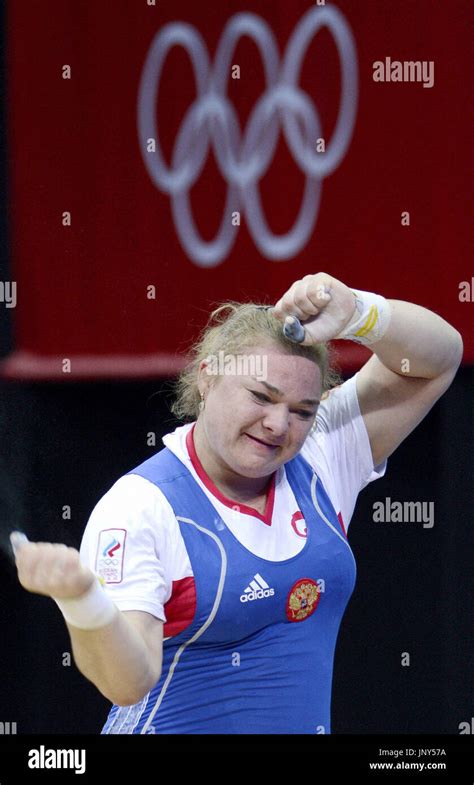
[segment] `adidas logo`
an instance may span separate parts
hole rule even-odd
[[[273,588],[270,587],[258,572],[244,591],[244,592],[240,597],[240,602],[246,602],[273,596],[275,592]]]

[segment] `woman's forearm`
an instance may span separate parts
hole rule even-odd
[[[91,630],[82,630],[67,624],[70,635],[75,663],[82,674],[96,686],[102,694],[114,704],[128,706],[138,702],[153,687],[160,677],[161,663],[153,662],[151,654],[142,635],[125,616],[122,612],[118,611],[109,625]]]
[[[437,314],[419,305],[399,300],[389,300],[391,311],[390,324],[383,338],[369,347],[386,367],[401,375],[428,379],[439,376],[451,369],[457,369],[462,356],[463,345],[461,336],[457,330]]]

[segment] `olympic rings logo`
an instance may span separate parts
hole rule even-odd
[[[237,227],[232,225],[231,214],[236,211],[243,213],[255,244],[262,255],[271,260],[282,260],[296,255],[306,244],[314,228],[319,207],[322,180],[334,171],[346,153],[351,139],[356,115],[358,86],[356,49],[351,31],[342,13],[333,6],[311,8],[300,20],[290,38],[281,65],[275,38],[267,23],[255,14],[239,12],[229,20],[222,34],[212,69],[204,39],[191,25],[180,22],[169,23],[156,34],[147,55],[140,81],[138,101],[138,129],[141,152],[150,178],[157,187],[170,195],[174,224],[182,246],[191,260],[201,267],[215,267],[228,255],[236,239]],[[314,151],[315,141],[322,136],[320,118],[312,99],[297,86],[302,65],[309,43],[324,25],[330,30],[336,44],[341,65],[341,96],[336,127],[324,153]],[[282,236],[272,233],[267,223],[257,185],[273,160],[280,129],[297,164],[306,177],[304,193],[300,210],[292,229]],[[170,49],[179,45],[185,49],[193,66],[197,95],[184,117],[175,142],[170,168],[163,158],[155,117],[158,89],[165,60]],[[255,105],[242,135],[236,112],[226,94],[232,56],[239,39],[245,35],[252,39],[261,54],[267,88]],[[207,159],[211,143],[219,169],[228,186],[223,218],[215,238],[209,242],[203,241],[196,228],[189,200],[189,190],[198,179]],[[155,140],[155,153],[146,152],[149,139]]]

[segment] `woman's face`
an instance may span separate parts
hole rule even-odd
[[[199,388],[204,395],[205,406],[198,419],[205,438],[201,442],[205,450],[211,451],[210,458],[220,466],[246,477],[264,477],[295,456],[301,448],[311,428],[321,396],[321,371],[312,360],[282,352],[277,346],[272,344],[249,348],[238,356],[239,362],[221,354],[220,374],[213,375],[217,366],[205,361],[200,365]],[[222,373],[222,368],[227,368],[227,372]]]

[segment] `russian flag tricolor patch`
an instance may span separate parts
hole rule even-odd
[[[107,529],[99,532],[99,537],[96,555],[95,568],[96,573],[108,584],[121,582],[123,577],[123,566],[126,536],[126,529]]]

